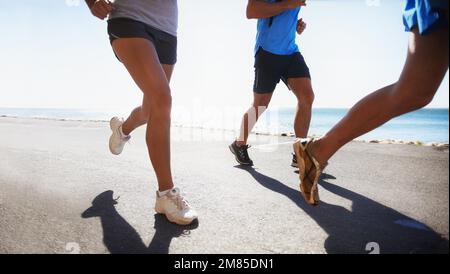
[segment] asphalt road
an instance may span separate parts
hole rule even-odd
[[[320,183],[321,205],[314,208],[307,205],[298,192],[298,176],[290,165],[292,139],[261,136],[253,137],[254,146],[250,152],[256,165],[255,169],[244,169],[237,166],[227,147],[232,138],[231,132],[173,129],[173,169],[176,182],[201,215],[199,221],[191,226],[183,227],[168,223],[164,217],[155,214],[153,209],[156,187],[154,174],[150,167],[144,140],[144,129],[138,130],[122,156],[116,157],[109,154],[107,147],[109,129],[106,123],[54,121],[0,118],[0,253],[262,253],[368,253],[372,245],[382,253],[449,253],[449,153],[428,147],[351,143],[335,156]],[[264,145],[271,142],[279,145]]]

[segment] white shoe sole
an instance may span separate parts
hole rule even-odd
[[[189,225],[193,223],[194,221],[198,219],[199,218],[195,218],[190,221],[182,221],[176,220],[172,217],[168,215],[163,211],[155,208],[156,213],[164,215],[170,222],[175,224],[182,225]]]

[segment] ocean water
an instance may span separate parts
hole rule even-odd
[[[431,142],[443,142],[448,143],[449,139],[449,109],[422,109],[396,118],[379,128],[357,139],[369,141],[370,140],[395,140]],[[344,117],[349,110],[347,109],[316,109],[313,113],[312,123],[310,133],[320,135],[325,133]],[[283,126],[287,127],[293,123],[288,121],[293,112],[293,109],[280,110],[281,121],[287,121]]]
[[[374,131],[359,138],[361,140],[388,140],[421,141],[425,143],[436,142],[449,143],[449,109],[423,109],[418,111],[396,118]],[[75,109],[13,108],[0,108],[0,116],[9,116],[29,118],[41,118],[65,120],[82,120],[109,121],[110,117],[114,116],[113,111],[102,111]],[[255,129],[255,132],[277,134],[286,133],[288,134],[293,132],[293,124],[295,109],[291,108],[276,108],[268,111],[261,119]],[[238,130],[241,112],[241,110],[230,113],[223,109],[219,119],[213,119],[208,115],[204,113],[204,119],[185,119],[190,115],[174,115],[172,124],[177,125],[219,129],[227,129]],[[323,108],[319,109],[314,109],[310,133],[314,135],[321,135],[325,133],[337,123],[348,111],[348,109],[342,109]],[[127,112],[123,111],[121,114],[126,117]]]

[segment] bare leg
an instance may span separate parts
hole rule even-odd
[[[264,112],[267,108],[269,104],[272,97],[273,93],[261,94],[254,93],[254,101],[252,106],[244,115],[242,119],[241,127],[240,136],[237,141],[238,146],[246,145],[248,140],[249,135],[259,118]]]
[[[427,105],[431,102],[449,67],[449,53],[448,49],[449,43],[447,30],[443,30],[434,32],[428,36],[420,36],[416,30],[411,35],[407,60],[402,73],[398,82],[392,85],[381,89],[369,95],[352,108],[345,118],[342,120],[330,131],[322,138],[313,143],[313,152],[319,163],[324,164],[343,146],[352,140],[382,125],[393,118],[421,108]]]
[[[126,135],[130,135],[133,131],[139,127],[144,125],[147,124],[148,120],[148,114],[147,112],[143,110],[143,106],[139,106],[132,111],[130,115],[127,119],[122,125],[122,132]]]
[[[124,123],[122,126],[122,130],[125,135],[129,135],[130,134],[136,129],[141,126],[145,125],[148,121],[149,112],[150,111],[145,109],[145,100],[144,98],[143,104],[133,110],[128,118]],[[174,65],[162,65],[164,71],[167,79],[170,84],[171,77],[174,69]]]
[[[288,78],[288,83],[294,94],[297,98],[297,108],[294,125],[296,137],[301,138],[307,138],[311,121],[312,111],[312,107],[314,99],[314,93],[312,87],[310,78]]]
[[[170,163],[170,118],[172,101],[169,83],[163,68],[159,61],[156,51],[152,43],[145,39],[139,38],[116,39],[113,43],[114,50],[121,60],[138,86],[143,91],[144,95],[143,112],[148,112],[148,123],[147,130],[146,139],[151,161],[157,177],[160,191],[167,190],[173,188],[173,182]]]

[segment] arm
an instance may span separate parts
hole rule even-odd
[[[269,3],[263,0],[249,0],[247,8],[247,18],[252,19],[269,18],[277,15],[287,10],[293,9],[302,6],[306,6],[306,0],[285,0],[273,3]]]
[[[91,12],[94,16],[102,20],[104,20],[108,15],[111,12],[115,9],[113,4],[108,0],[85,0],[85,1]]]
[[[92,8],[96,0],[85,0],[86,3],[89,9],[93,9]]]

